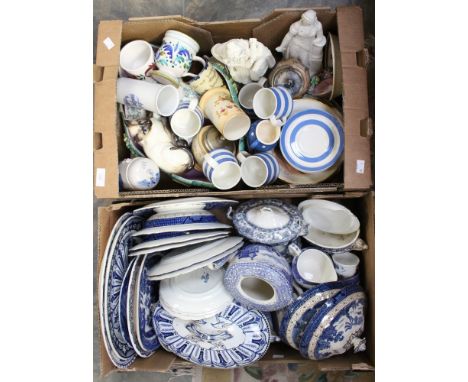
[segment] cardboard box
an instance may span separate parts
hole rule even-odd
[[[234,38],[256,38],[272,50],[280,44],[290,25],[299,19],[301,15],[307,8],[301,9],[277,9],[262,19],[256,19],[216,22],[199,22],[180,16],[134,18],[127,21],[101,21],[98,32],[96,64],[94,70],[94,181],[96,197],[125,199],[188,196],[199,194],[216,196],[226,194],[240,197],[243,193],[240,184],[235,190],[221,191],[180,186],[173,182],[165,175],[156,189],[149,191],[119,191],[118,170],[118,162],[130,156],[123,142],[121,123],[116,101],[116,83],[118,72],[120,47],[131,40],[142,39],[155,43],[160,43],[167,29],[175,29],[188,34],[197,40],[201,47],[200,54],[208,54],[214,44]],[[333,9],[325,8],[314,8],[325,32],[330,31],[338,35],[340,43],[343,84],[343,104],[345,139],[344,162],[343,169],[326,183],[296,186],[286,184],[269,186],[248,192],[262,196],[265,190],[280,194],[287,189],[291,196],[303,196],[309,193],[339,192],[345,190],[368,190],[372,185],[370,143],[372,124],[369,115],[365,59],[363,17],[361,8],[354,6]]]
[[[361,237],[367,242],[369,249],[360,253],[361,264],[360,262],[361,283],[367,295],[368,305],[365,326],[365,336],[367,340],[367,351],[356,354],[349,353],[320,361],[305,360],[296,350],[282,343],[273,343],[267,353],[257,364],[261,365],[271,363],[302,363],[306,362],[318,370],[323,371],[368,370],[374,370],[375,328],[374,317],[375,301],[374,278],[375,259],[374,224],[374,192],[354,192],[350,193],[313,195],[307,197],[322,198],[338,201],[352,210],[361,221]],[[118,203],[99,208],[98,215],[98,275],[101,261],[111,229],[119,217],[125,212],[134,209],[138,206],[149,203],[148,201]],[[146,359],[138,358],[128,371],[154,371],[163,372],[170,369],[177,358],[177,365],[192,365],[186,361],[179,359],[174,355],[163,350],[159,349],[155,354]],[[109,359],[101,338],[100,345],[100,359],[102,376],[118,370]],[[254,198],[259,196],[245,191],[244,197]],[[294,203],[298,203],[304,198],[287,198]],[[206,371],[207,374],[220,373],[224,371]]]

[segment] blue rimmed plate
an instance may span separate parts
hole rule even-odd
[[[366,303],[366,297],[362,289],[359,285],[352,285],[344,288],[333,297],[327,300],[319,309],[304,330],[300,343],[299,348],[301,355],[309,359],[318,360],[328,358],[332,356],[344,353],[354,346],[355,352],[365,350],[365,340],[360,337],[364,330],[364,319]]]
[[[311,173],[325,170],[331,167],[338,161],[339,161],[344,149],[344,132],[341,122],[332,114],[322,110],[314,109],[310,109],[301,112],[288,119],[281,132],[280,141],[280,148],[284,157],[289,164],[298,170],[305,173]]]
[[[271,331],[267,318],[261,312],[243,307],[237,303],[232,303],[221,312],[210,318],[202,320],[192,321],[183,320],[173,317],[158,304],[153,315],[153,324],[163,347],[184,359],[204,367],[225,368],[241,367],[255,362],[261,358],[267,351],[270,343]]]

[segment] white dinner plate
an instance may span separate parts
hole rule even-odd
[[[134,232],[134,236],[140,236],[154,234],[170,232],[194,231],[203,230],[228,229],[232,228],[230,225],[221,223],[193,223],[191,224],[180,224],[172,226],[165,226],[157,227],[145,228],[135,233]]]
[[[157,213],[181,211],[185,211],[208,210],[216,208],[225,208],[237,204],[239,201],[214,197],[190,197],[188,198],[184,198],[167,200],[150,204],[135,210],[134,213],[138,214],[141,213],[145,213],[152,210]]]

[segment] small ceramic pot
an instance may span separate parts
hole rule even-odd
[[[199,44],[189,36],[181,32],[173,30],[168,30],[163,39],[162,43],[155,56],[155,63],[161,73],[173,78],[178,78],[186,76],[196,77],[196,75],[189,73],[192,61],[199,61],[203,66],[207,66],[205,62],[201,57],[196,56],[200,48]]]
[[[265,245],[251,244],[242,248],[231,260],[224,276],[224,284],[226,288],[232,295],[234,299],[246,306],[263,311],[275,311],[284,307],[292,302],[292,280],[291,273],[288,262],[278,253],[272,247]]]
[[[213,184],[217,188],[223,190],[227,190],[236,186],[239,182],[241,178],[241,169],[235,157],[230,151],[223,149],[216,149],[204,156],[203,171],[205,175]]]
[[[160,177],[160,172],[158,166],[151,159],[138,157],[139,158],[127,159],[119,163],[119,171],[122,184],[124,189],[131,190],[146,190],[153,189],[159,183]]]
[[[243,86],[239,92],[238,96],[239,102],[245,111],[249,114],[254,114],[253,107],[253,99],[257,91],[263,88],[266,81],[266,77],[262,77],[258,82],[250,82]]]
[[[290,244],[288,248],[290,254],[294,256],[291,266],[293,277],[297,284],[307,289],[319,284],[329,282],[337,281],[338,277],[332,261],[329,256],[325,253],[316,249],[311,248],[307,248],[303,250],[299,249],[295,244]]]
[[[285,87],[294,99],[299,99],[304,96],[308,89],[310,84],[310,78],[308,70],[296,59],[281,60],[273,69],[270,73],[269,80],[270,85],[274,87],[279,86]]]
[[[209,119],[226,139],[233,141],[242,138],[248,131],[250,127],[250,119],[232,100],[229,92],[225,87],[220,87],[208,91],[201,97],[199,105],[203,111],[205,116]]]
[[[262,153],[254,155],[250,155],[246,152],[239,152],[237,156],[238,159],[241,164],[241,177],[245,184],[254,188],[263,186],[274,182],[278,179],[279,171],[279,166],[275,158],[270,154],[266,153]]]
[[[125,45],[120,52],[120,68],[130,77],[143,80],[149,71],[155,68],[155,59],[152,46],[147,42],[143,40],[135,40]]]
[[[270,119],[271,122],[277,125],[283,125],[291,113],[293,108],[293,101],[291,95],[284,87],[279,86],[275,87],[261,89],[255,93],[253,100],[253,108],[256,115],[262,119]]]
[[[218,73],[214,68],[211,63],[207,63],[206,67],[199,73],[197,78],[189,82],[190,87],[196,92],[200,95],[202,95],[209,90],[220,87],[224,87],[224,83],[221,77]]]
[[[196,162],[195,169],[201,172],[205,155],[210,152],[216,149],[223,148],[231,152],[235,155],[236,151],[236,147],[235,143],[224,138],[220,132],[212,125],[208,125],[201,128],[198,134],[193,139],[191,147],[194,158]]]
[[[173,114],[179,105],[179,92],[173,85],[161,85],[155,82],[142,81],[128,78],[119,78],[117,81],[117,102],[133,107],[148,110],[163,116],[168,116]]]
[[[252,124],[247,135],[247,143],[249,151],[254,152],[266,152],[274,149],[280,137],[281,133],[280,126],[274,124],[269,120],[258,120]]]
[[[336,271],[338,275],[344,278],[348,278],[354,276],[357,272],[358,266],[360,262],[359,257],[354,254],[350,252],[345,252],[341,253],[337,253],[332,255],[332,259],[335,266]]]

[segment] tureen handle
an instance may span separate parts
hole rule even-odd
[[[366,250],[368,249],[368,245],[360,238],[358,238],[353,245],[351,250],[360,251]]]
[[[302,252],[300,247],[296,244],[294,243],[292,243],[288,245],[288,251],[289,255],[293,256],[294,257],[299,256],[301,253]]]
[[[351,343],[354,349],[354,353],[361,352],[366,350],[366,339],[364,338],[354,337],[353,339],[352,337]]]
[[[227,212],[226,211],[226,216],[229,220],[233,220],[233,215],[232,217],[234,209],[233,210],[232,206],[229,206]]]

